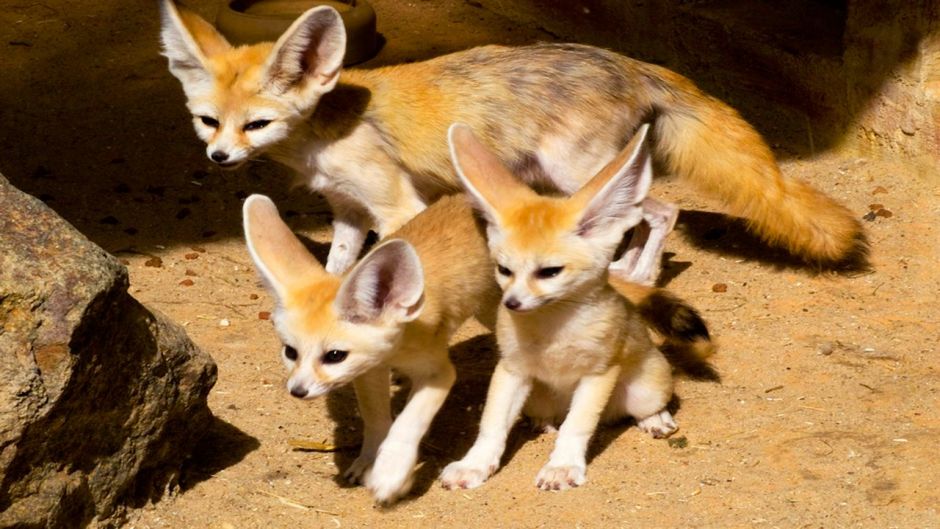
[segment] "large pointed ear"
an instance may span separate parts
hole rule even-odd
[[[211,76],[206,66],[208,57],[227,51],[232,47],[221,34],[209,23],[190,10],[176,5],[173,0],[162,0],[160,4],[161,13],[163,53],[169,60],[169,69],[183,84],[186,89],[202,83],[211,82]]]
[[[639,223],[642,218],[642,210],[640,205],[647,195],[652,182],[652,160],[646,140],[649,124],[643,124],[627,145],[618,155],[569,199],[570,203],[582,211],[577,227],[578,234],[587,237],[607,235],[609,231],[619,239],[625,231]]]
[[[338,80],[345,52],[346,40],[345,28],[338,12],[330,6],[320,6],[308,10],[295,21],[276,42],[266,64],[266,80],[276,93],[283,93],[289,90],[299,90],[304,96],[318,96],[333,89]]]
[[[265,196],[256,194],[248,197],[243,206],[243,219],[246,242],[250,254],[258,271],[278,299],[283,300],[291,288],[304,284],[308,284],[313,277],[327,274],[322,266],[282,220],[273,201]]]
[[[424,303],[424,286],[423,269],[418,256],[412,245],[402,239],[393,239],[379,245],[363,258],[345,278],[336,297],[334,306],[343,319],[355,322],[372,322],[380,320],[400,322],[412,321],[419,316]]]
[[[468,125],[460,123],[453,123],[448,130],[448,139],[452,161],[458,176],[471,198],[475,208],[480,211],[491,225],[499,225],[500,212],[523,199],[538,196],[530,188],[518,180],[505,166],[493,152],[478,139]]]

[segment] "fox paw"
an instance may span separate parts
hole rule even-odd
[[[448,464],[441,473],[441,483],[444,488],[449,490],[460,489],[472,489],[481,486],[496,469],[496,465],[482,466],[478,466],[460,461]]]
[[[584,465],[553,465],[549,463],[540,470],[536,478],[535,483],[539,489],[548,491],[555,490],[565,490],[579,486],[586,482],[586,469]]]
[[[678,426],[669,411],[663,410],[643,419],[637,421],[637,426],[643,431],[658,439],[667,437],[678,430]]]
[[[398,500],[409,492],[413,483],[413,472],[415,457],[409,454],[387,449],[382,450],[369,471],[365,474],[364,483],[373,495],[377,502],[383,504],[389,504]]]
[[[347,470],[343,473],[343,477],[348,483],[360,485],[364,483],[364,477],[372,466],[375,459],[375,454],[360,454]]]

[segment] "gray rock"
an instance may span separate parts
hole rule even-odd
[[[216,364],[190,341],[183,330],[164,316],[149,310],[128,294],[127,269],[39,201],[15,189],[0,175],[0,386],[0,527],[37,528],[98,526],[103,528],[120,524],[127,505],[157,497],[174,484],[183,463],[212,420],[205,400],[216,379]]]

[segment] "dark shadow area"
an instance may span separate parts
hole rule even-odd
[[[867,256],[868,252],[867,240],[856,241],[856,250],[845,262],[832,266],[808,263],[784,250],[770,246],[748,231],[746,222],[742,219],[720,213],[695,210],[682,210],[675,229],[693,246],[735,259],[761,263],[772,267],[777,270],[803,270],[817,273],[831,271],[850,275],[867,271],[870,267]],[[668,275],[668,270],[664,270],[664,275]]]
[[[240,462],[251,452],[259,448],[260,444],[259,440],[243,432],[233,425],[213,415],[207,432],[204,436],[196,445],[191,456],[183,467],[179,484],[184,492],[192,488],[199,483],[211,478],[217,473]]]

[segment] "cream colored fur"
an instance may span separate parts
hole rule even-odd
[[[498,313],[497,336],[501,357],[492,379],[477,440],[465,458],[446,467],[440,479],[446,488],[471,488],[481,485],[498,467],[510,428],[521,411],[538,423],[551,426],[560,423],[554,450],[536,477],[536,485],[543,490],[559,490],[582,485],[586,479],[586,448],[599,422],[632,415],[640,428],[656,437],[667,436],[677,429],[671,415],[665,408],[672,395],[673,383],[670,365],[653,343],[635,308],[623,299],[608,283],[608,265],[622,233],[642,220],[641,204],[649,188],[651,172],[645,125],[622,153],[568,199],[540,197],[515,180],[499,159],[477,140],[468,127],[455,124],[450,131],[451,149],[459,175],[488,223],[489,250],[498,267],[496,277],[503,291],[503,302]]]

